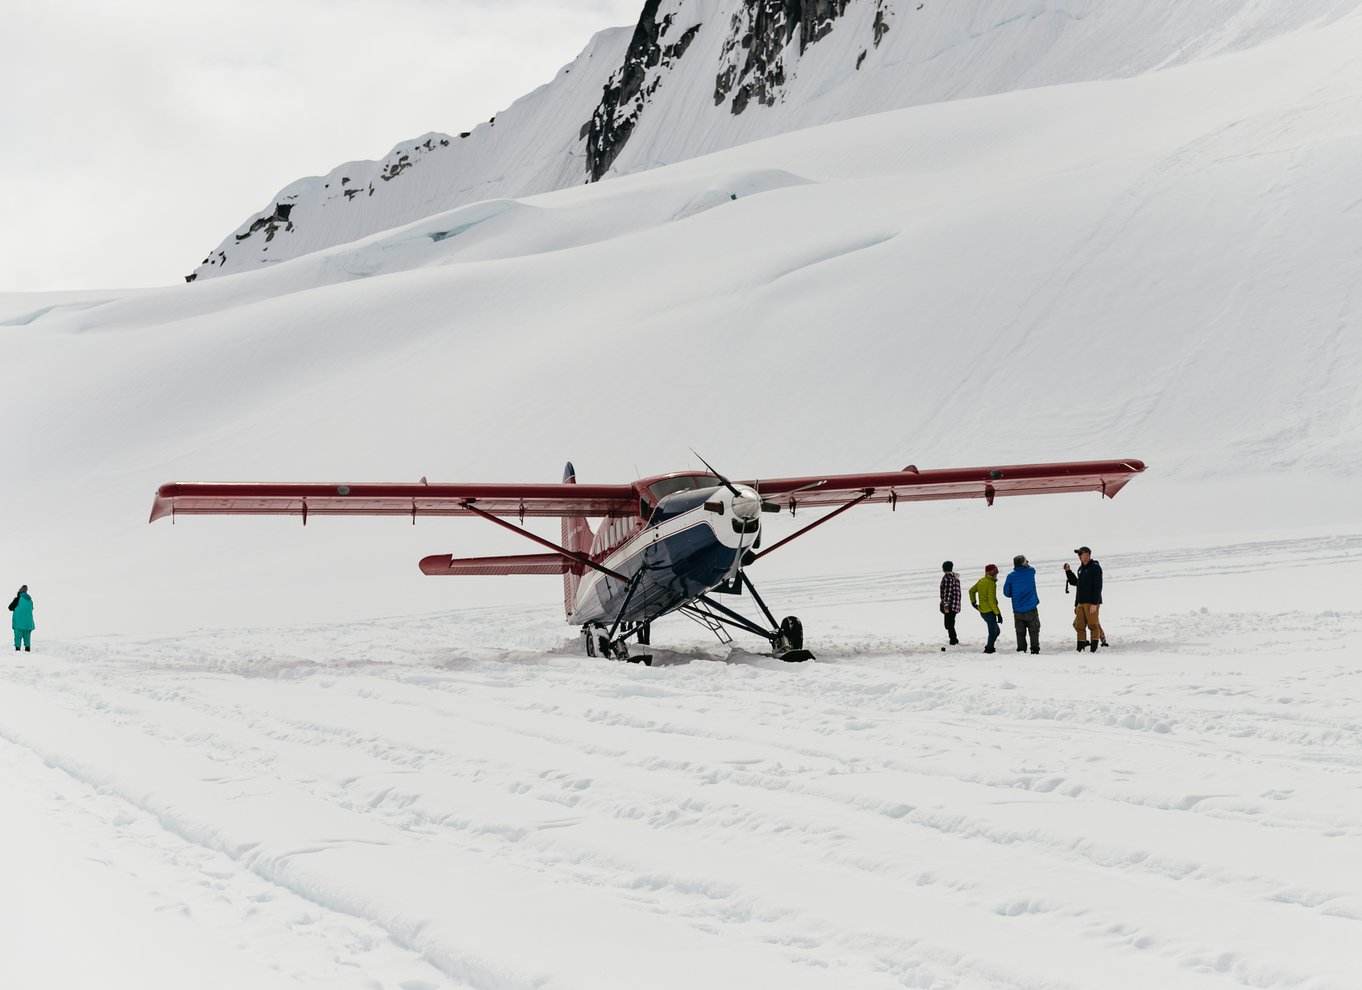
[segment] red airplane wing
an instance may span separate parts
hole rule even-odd
[[[638,512],[638,496],[630,485],[537,484],[233,483],[186,482],[161,485],[154,500],[150,521],[174,515],[300,515],[352,515],[435,516],[471,515],[469,504],[490,515],[513,517],[600,517],[629,515]]]
[[[510,555],[473,558],[454,558],[450,555],[427,556],[420,561],[420,568],[423,573],[430,576],[459,575],[560,575],[568,572],[573,566],[572,562],[557,553]]]
[[[744,482],[758,489],[764,501],[784,507],[835,507],[870,492],[863,501],[873,503],[904,501],[981,498],[991,501],[998,496],[1095,491],[1112,498],[1135,475],[1145,470],[1144,462],[1133,459],[1120,460],[920,470],[912,466],[896,472],[772,479]]]

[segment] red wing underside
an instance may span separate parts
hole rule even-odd
[[[774,479],[742,482],[758,488],[764,500],[788,509],[792,502],[799,508],[838,506],[869,492],[864,501],[870,503],[979,498],[989,500],[1005,496],[1097,491],[1111,498],[1146,466],[1139,459],[1118,460],[931,470],[918,471],[912,468],[900,472]]]
[[[512,555],[471,558],[454,558],[450,555],[427,556],[420,561],[420,570],[428,576],[560,575],[568,572],[572,565],[570,561],[556,553]]]
[[[180,515],[293,515],[307,517],[321,515],[366,515],[411,517],[472,515],[469,504],[490,515],[510,517],[603,517],[629,515],[637,511],[637,496],[630,485],[525,484],[521,485],[475,484],[372,484],[210,483],[193,482],[165,484],[158,489],[149,521]]]
[[[174,515],[294,515],[306,517],[317,515],[447,516],[486,514],[508,517],[624,517],[638,512],[637,494],[631,485],[532,484],[372,484],[168,483],[157,490],[150,521]],[[1146,466],[1137,459],[945,469],[798,477],[745,482],[758,488],[764,500],[786,508],[837,507],[858,498],[870,503],[977,498],[989,501],[1011,495],[1098,492],[1111,498]]]

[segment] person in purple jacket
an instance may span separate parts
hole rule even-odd
[[[961,586],[958,574],[953,571],[953,562],[948,560],[942,563],[943,575],[940,586],[940,610],[944,618],[944,625],[949,637],[949,645],[958,645],[959,642],[955,627],[955,618],[961,609],[962,599]]]

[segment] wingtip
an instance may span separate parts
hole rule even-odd
[[[168,499],[158,494],[154,500],[148,522],[150,524],[163,517],[173,515],[174,509],[174,504],[173,499]]]

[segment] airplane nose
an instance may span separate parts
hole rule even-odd
[[[732,500],[732,511],[736,518],[745,521],[751,521],[760,517],[761,511],[761,499],[757,492],[751,488],[744,486],[739,486]]]

